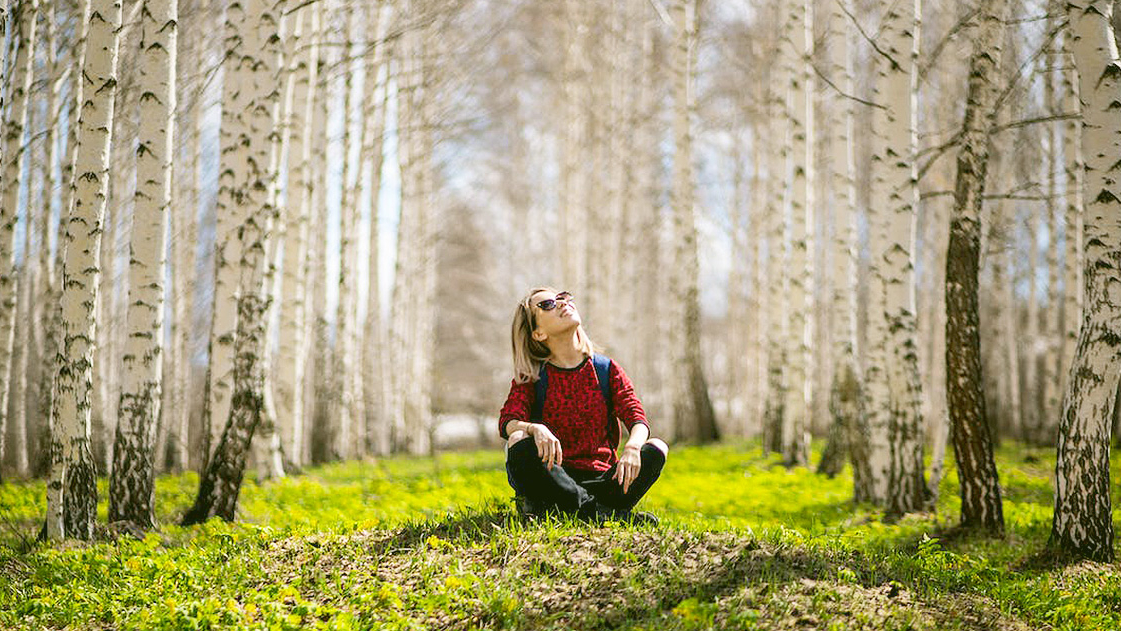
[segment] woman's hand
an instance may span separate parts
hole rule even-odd
[[[534,439],[538,454],[549,471],[555,465],[561,465],[562,461],[562,452],[561,443],[545,425],[538,423],[530,423],[526,430]]]
[[[639,473],[641,466],[640,450],[638,446],[633,446],[628,444],[624,448],[623,452],[619,459],[613,479],[619,482],[622,486],[623,493],[625,494]]]

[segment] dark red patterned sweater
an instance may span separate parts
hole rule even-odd
[[[608,422],[606,406],[593,363],[586,357],[584,362],[575,368],[567,369],[547,364],[547,394],[542,413],[542,422],[560,441],[562,449],[562,464],[567,467],[600,472],[609,469],[617,460],[616,450],[620,439],[619,423],[614,419]],[[629,431],[637,423],[648,425],[643,408],[627,375],[615,362],[611,361],[609,370],[615,415]],[[512,381],[510,392],[499,416],[499,433],[504,439],[508,437],[505,429],[506,423],[512,420],[528,421],[535,393],[535,382],[519,383]]]

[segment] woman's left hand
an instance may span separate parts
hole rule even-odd
[[[641,467],[640,449],[636,446],[626,445],[619,459],[613,479],[619,482],[622,486],[623,493],[626,493],[633,482],[636,479]]]

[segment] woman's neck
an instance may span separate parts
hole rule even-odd
[[[571,334],[558,338],[550,338],[547,342],[551,355],[549,361],[555,365],[564,368],[574,368],[584,361],[585,356],[583,351],[578,344],[575,329]]]

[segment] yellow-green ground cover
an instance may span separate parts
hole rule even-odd
[[[1000,541],[953,534],[959,504],[953,470],[943,484],[938,513],[910,516],[888,525],[871,508],[852,505],[849,473],[830,480],[803,469],[786,471],[754,443],[674,450],[662,478],[641,506],[662,518],[658,527],[594,526],[554,519],[525,523],[514,516],[499,451],[324,466],[296,477],[259,484],[249,479],[242,490],[241,521],[182,528],[172,524],[193,498],[198,478],[192,473],[157,480],[157,511],[164,526],[141,539],[105,531],[100,543],[32,544],[45,508],[42,482],[0,485],[0,628],[145,629],[457,628],[656,629],[1121,629],[1121,569],[1117,564],[1062,563],[1044,552],[1051,516],[1052,451],[1007,445],[998,452],[1009,535]]]

